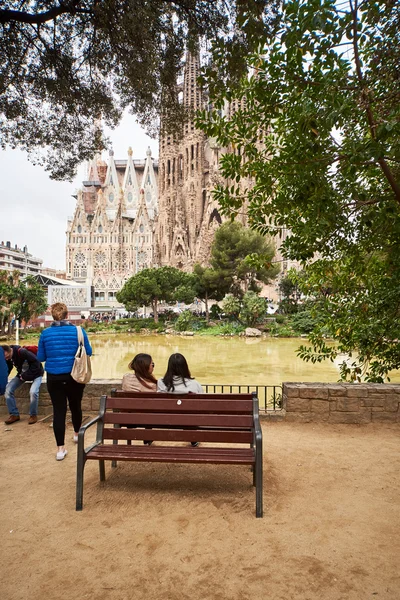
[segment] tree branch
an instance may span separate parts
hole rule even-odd
[[[369,92],[366,88],[361,67],[361,62],[358,49],[358,1],[356,0],[353,7],[353,0],[350,0],[350,5],[353,18],[353,45],[357,76],[360,84],[362,98],[364,102],[370,131],[372,139],[376,140],[376,124],[373,117],[369,96]],[[396,200],[400,203],[400,187],[395,178],[385,159],[382,157],[377,159],[377,161],[381,168],[395,195]]]
[[[78,7],[80,0],[71,0],[64,3],[61,2],[59,6],[55,6],[44,12],[38,13],[29,13],[24,11],[20,11],[7,9],[0,9],[0,23],[17,22],[31,24],[41,24],[53,20],[63,14],[68,14],[73,15],[77,13],[90,14],[93,12],[92,11]]]

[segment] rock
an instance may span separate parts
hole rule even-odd
[[[263,334],[262,333],[259,329],[253,328],[246,328],[245,332],[245,336],[248,337],[259,337]]]

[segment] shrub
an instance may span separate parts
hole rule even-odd
[[[175,324],[175,329],[178,331],[186,331],[190,330],[194,320],[194,317],[190,310],[184,310],[179,316]]]

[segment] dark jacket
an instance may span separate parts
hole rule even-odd
[[[0,349],[0,395],[4,394],[7,383],[8,377],[8,373],[7,364],[4,356],[4,352]]]
[[[7,361],[8,369],[9,374],[14,366],[17,371],[17,376],[21,378],[24,381],[32,381],[38,377],[43,375],[44,370],[42,365],[35,354],[20,346],[16,345],[11,345],[12,351],[12,359]],[[26,360],[27,368],[24,364]]]

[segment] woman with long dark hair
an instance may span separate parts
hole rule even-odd
[[[157,385],[157,392],[180,393],[204,393],[203,389],[199,382],[191,376],[187,361],[183,355],[179,353],[175,353],[170,356],[166,373],[163,378],[158,380]]]
[[[179,353],[175,353],[170,356],[166,373],[163,378],[158,380],[157,385],[157,391],[179,394],[200,393],[204,393],[201,384],[192,377],[185,357]],[[200,442],[191,442],[192,447],[197,447]]]
[[[151,355],[143,353],[140,353],[135,356],[129,364],[128,366],[133,372],[126,373],[123,377],[122,382],[122,391],[143,392],[147,392],[156,391],[157,387],[157,379],[153,376],[154,364]]]

